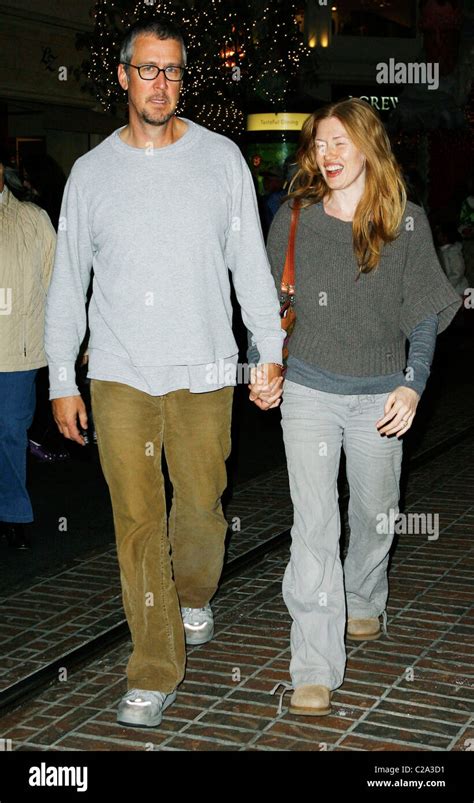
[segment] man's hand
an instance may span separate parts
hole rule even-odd
[[[248,386],[250,392],[249,397],[261,410],[267,410],[279,406],[281,401],[283,382],[282,370],[281,366],[271,363],[258,365],[256,368],[251,368],[251,382]]]
[[[398,386],[388,397],[384,409],[385,416],[375,424],[381,435],[390,435],[397,434],[398,439],[409,430],[413,422],[420,397],[418,393],[412,389],[404,386]]]
[[[81,445],[85,445],[85,441],[83,437],[80,433],[77,424],[77,418],[79,418],[80,425],[83,430],[87,430],[88,421],[86,409],[83,399],[80,395],[52,399],[52,410],[54,419],[61,434],[66,438],[75,441]]]

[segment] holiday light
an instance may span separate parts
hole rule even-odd
[[[124,32],[136,20],[163,16],[178,24],[183,31],[188,57],[188,66],[183,83],[178,114],[183,114],[213,130],[238,137],[245,130],[245,116],[250,103],[260,99],[276,111],[283,110],[288,99],[295,90],[295,81],[299,71],[312,51],[305,45],[301,22],[304,3],[294,3],[288,0],[268,0],[259,14],[253,11],[251,2],[244,5],[234,0],[194,0],[192,7],[184,2],[141,0],[132,4],[129,0],[99,0],[94,7],[95,28],[93,34],[78,34],[78,47],[88,47],[90,55],[82,67],[88,79],[85,87],[97,97],[105,110],[114,112],[126,106],[126,95],[117,82],[120,43]]]

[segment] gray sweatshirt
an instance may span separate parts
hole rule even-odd
[[[77,394],[74,364],[86,332],[86,297],[92,267],[94,271],[93,292],[89,307],[89,376],[100,379],[114,379],[157,395],[180,386],[200,391],[216,389],[210,368],[230,358],[235,363],[238,349],[232,330],[229,269],[245,325],[253,332],[263,362],[281,362],[283,334],[280,323],[278,298],[266,255],[251,174],[237,146],[230,140],[186,119],[189,128],[179,140],[163,148],[134,148],[121,141],[118,130],[75,163],[64,192],[54,270],[46,305],[45,347],[50,370],[50,399]]]

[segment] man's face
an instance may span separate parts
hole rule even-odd
[[[136,69],[129,67],[129,76],[127,77],[124,66],[119,64],[118,72],[119,82],[123,89],[128,90],[129,105],[131,114],[135,113],[142,121],[151,125],[163,125],[173,116],[177,108],[182,82],[167,81],[162,71],[155,80],[143,80]],[[133,52],[131,63],[136,66],[153,65],[163,68],[171,65],[176,66],[184,66],[181,42],[171,39],[161,40],[153,35],[140,35],[134,41]]]

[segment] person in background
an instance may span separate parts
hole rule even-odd
[[[30,201],[46,211],[56,231],[58,227],[61,201],[66,181],[63,171],[54,159],[46,154],[32,154],[24,157],[21,168],[24,191],[23,200]],[[39,368],[36,379],[36,406],[33,421],[29,431],[29,452],[37,461],[47,463],[62,462],[70,459],[70,454],[64,438],[55,426],[48,395],[48,368]]]
[[[288,186],[296,172],[297,166],[295,162],[294,154],[290,154],[286,158],[284,163],[281,167],[277,165],[262,172],[262,178],[265,191],[265,195],[259,197],[259,213],[265,240],[267,239],[268,234],[272,221],[280,206],[286,194]]]
[[[284,169],[278,166],[273,166],[262,172],[263,184],[265,193],[262,197],[261,204],[261,218],[263,234],[266,240],[272,220],[279,208],[281,201],[285,195],[284,187],[285,183],[285,174]]]
[[[463,251],[462,239],[454,223],[444,222],[439,222],[435,227],[435,237],[438,248],[438,255],[444,271],[454,290],[462,297],[465,291],[468,287]]]
[[[31,545],[24,525],[33,522],[33,510],[26,486],[27,432],[33,418],[35,406],[35,382],[37,371],[47,364],[44,348],[44,316],[46,295],[52,272],[56,239],[55,231],[46,213],[34,204],[17,200],[5,182],[5,168],[8,163],[7,153],[0,149],[0,531],[12,548],[25,549]]]

